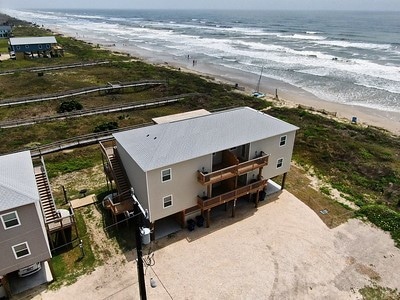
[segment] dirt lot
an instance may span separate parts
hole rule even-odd
[[[155,250],[155,265],[146,269],[146,282],[148,299],[361,299],[358,289],[375,283],[380,286],[400,289],[400,250],[395,247],[389,235],[358,220],[352,220],[334,229],[329,229],[314,212],[285,190],[275,200],[265,202],[256,210],[250,204],[242,206],[237,212],[236,218],[232,219],[227,211],[226,216],[214,217],[210,228],[197,228],[192,233],[184,230],[171,237],[157,241],[153,246]],[[135,258],[133,252],[117,254],[91,274],[83,277],[74,284],[55,291],[44,292],[34,297],[36,299],[139,299]],[[150,277],[156,279],[157,288],[150,288]]]

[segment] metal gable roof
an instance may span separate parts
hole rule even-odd
[[[180,121],[155,125],[114,134],[115,139],[129,154],[144,171],[148,171],[209,154],[263,139],[297,130],[297,127],[268,115],[247,107],[243,107]]]
[[[24,45],[43,44],[57,44],[57,42],[54,36],[45,36],[41,37],[14,37],[9,39],[10,43],[10,45]]]
[[[31,156],[29,151],[26,151],[18,153],[0,156],[0,212],[6,210],[14,208],[39,201],[39,196],[32,164]]]

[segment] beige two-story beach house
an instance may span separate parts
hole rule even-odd
[[[115,180],[118,193],[129,196],[116,198],[107,205],[114,209],[115,214],[121,213],[126,209],[131,209],[128,189],[132,187],[136,197],[144,208],[148,210],[149,220],[156,236],[162,222],[171,217],[184,225],[186,220],[200,214],[205,218],[207,226],[209,226],[211,210],[222,205],[230,206],[234,217],[236,202],[242,199],[254,202],[256,206],[263,197],[272,177],[286,174],[289,170],[297,127],[249,107],[243,107],[213,113],[205,112],[180,115],[157,119],[157,124],[114,134],[114,141],[102,144],[106,172],[110,181]]]

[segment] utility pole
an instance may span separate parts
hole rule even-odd
[[[142,217],[138,202],[136,202],[134,206],[134,210],[135,218],[134,216],[135,230],[135,239],[137,254],[137,266],[138,278],[140,295],[140,299],[143,300],[147,300],[144,272],[142,253],[142,240],[141,235],[140,228],[142,224]]]
[[[142,239],[140,230],[143,225],[143,217],[148,218],[147,209],[145,211],[134,194],[133,188],[131,188],[131,196],[134,202],[134,213],[135,235],[135,239],[137,255],[137,267],[139,287],[140,297],[141,300],[147,300],[145,281],[142,253]]]

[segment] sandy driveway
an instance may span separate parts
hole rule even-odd
[[[214,218],[210,228],[197,228],[192,233],[184,230],[172,237],[160,240],[154,244],[156,265],[147,269],[146,279],[148,299],[362,299],[357,290],[374,282],[381,286],[400,289],[400,250],[395,247],[389,235],[357,220],[352,220],[334,229],[328,229],[315,213],[285,190],[275,202],[263,203],[256,211],[250,204],[238,210],[236,218],[224,217]],[[59,290],[40,294],[33,299],[139,299],[135,262],[132,253],[128,253],[129,261],[124,263],[122,257],[115,257],[112,262],[98,268],[91,274],[80,279],[77,283]],[[152,289],[149,282],[151,277],[155,278],[158,287]]]

